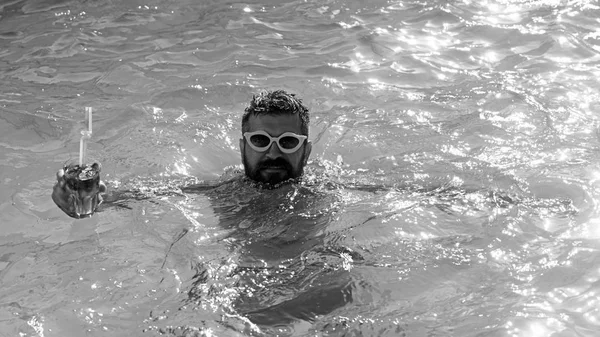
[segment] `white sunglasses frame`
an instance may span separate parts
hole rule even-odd
[[[245,138],[247,144],[254,150],[258,152],[266,152],[272,145],[274,141],[281,152],[287,154],[291,154],[297,152],[301,148],[305,141],[308,137],[304,135],[299,135],[292,132],[286,132],[282,134],[278,137],[273,137],[265,131],[259,130],[260,131],[248,132],[243,133],[243,137]],[[299,139],[300,141],[297,146],[291,149],[286,149],[280,146],[279,139],[289,136]],[[250,138],[255,135],[263,135],[269,138],[270,140],[269,144],[263,148],[257,147],[251,142]]]

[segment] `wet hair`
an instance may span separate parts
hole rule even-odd
[[[275,91],[261,91],[253,96],[249,106],[245,108],[245,111],[242,118],[242,133],[247,132],[249,128],[248,123],[250,115],[254,115],[267,114],[271,115],[288,114],[293,114],[298,113],[301,123],[301,134],[308,136],[309,122],[309,109],[303,105],[301,100],[295,97],[295,94],[290,94],[283,90],[277,90]]]

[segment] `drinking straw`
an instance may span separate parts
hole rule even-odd
[[[85,112],[88,122],[88,130],[81,130],[82,137],[80,139],[80,145],[79,166],[83,166],[86,161],[87,151],[87,140],[91,138],[92,132],[92,107],[85,107]]]

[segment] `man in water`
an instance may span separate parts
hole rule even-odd
[[[323,268],[321,258],[332,263],[331,255],[337,256],[347,251],[338,249],[335,244],[324,245],[321,231],[335,216],[335,202],[329,194],[322,195],[308,188],[287,184],[281,188],[258,191],[250,186],[246,190],[236,181],[229,180],[226,184],[193,186],[184,187],[183,192],[202,192],[210,195],[210,201],[219,218],[220,226],[231,231],[225,239],[233,239],[227,249],[239,252],[238,267],[222,282],[238,279],[232,288],[239,292],[235,306],[239,312],[257,324],[286,324],[294,320],[311,320],[346,304],[351,297],[349,287],[349,274],[344,268]],[[297,97],[282,90],[261,92],[254,95],[242,118],[242,136],[239,141],[240,152],[245,174],[250,180],[273,187],[278,187],[288,180],[293,181],[301,177],[313,146],[308,140],[309,126],[309,111]],[[253,288],[259,287],[265,274],[279,275],[282,263],[293,265],[302,258],[302,268],[297,272],[268,277],[271,285],[278,284],[278,289],[293,289],[305,279],[320,286],[303,291],[298,295],[296,290],[285,291],[288,296],[277,295],[276,304],[265,299],[273,295],[268,291]],[[214,294],[203,294],[208,273],[202,272],[218,261],[199,263],[188,296],[188,304],[201,301],[208,296],[219,296],[218,292]],[[67,214],[76,217],[70,190],[63,178],[65,170],[60,170],[57,175],[58,179],[52,194],[53,200]],[[106,186],[102,182],[94,197],[106,192]],[[175,243],[191,232],[186,228],[175,239]],[[302,256],[305,251],[312,251],[312,260],[308,261]],[[288,188],[298,191],[290,199]],[[245,198],[249,194],[250,199],[241,201],[236,198]],[[249,189],[259,193],[248,193]],[[91,207],[97,208],[98,201]],[[256,261],[263,261],[257,267]],[[193,237],[188,242],[196,242]]]
[[[275,91],[263,91],[254,95],[242,118],[242,137],[239,141],[240,153],[246,176],[254,181],[270,185],[275,185],[288,180],[300,178],[307,163],[312,147],[311,143],[308,139],[309,121],[309,111],[294,94],[290,94],[281,89]],[[57,174],[57,182],[53,189],[52,197],[55,203],[67,214],[73,217],[78,217],[75,208],[71,190],[65,182],[64,176],[65,172],[62,168]],[[84,210],[86,214],[91,213],[102,201],[100,194],[106,192],[107,188],[101,181],[99,187],[83,198],[93,198],[93,202],[82,203],[94,209]]]

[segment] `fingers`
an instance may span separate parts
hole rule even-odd
[[[65,199],[70,195],[69,191],[66,190],[66,187],[64,181],[59,181],[54,185],[52,194],[56,199],[61,200]]]
[[[61,182],[63,178],[65,171],[64,173],[64,169],[59,169],[61,170],[58,170],[56,174],[57,180],[57,181]]]
[[[56,185],[55,188],[52,194],[52,198],[56,205],[65,212],[65,213],[70,215],[74,211],[73,204],[73,197],[70,195],[66,194],[64,190],[61,188],[56,188]]]

